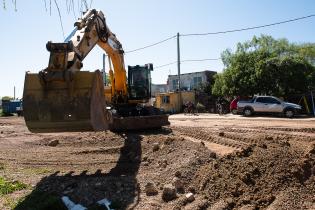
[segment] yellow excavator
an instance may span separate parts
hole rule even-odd
[[[26,72],[25,79],[23,97],[23,102],[24,116],[27,127],[32,132],[98,131],[109,130],[132,130],[154,128],[158,128],[165,125],[169,125],[168,116],[155,107],[148,105],[149,100],[151,97],[151,72],[153,69],[153,64],[148,64],[141,66],[128,66],[128,76],[127,78],[124,61],[124,52],[121,44],[108,27],[105,20],[104,14],[100,10],[91,9],[84,13],[82,17],[74,24],[75,28],[66,39],[63,43],[58,43],[48,42],[46,47],[50,54],[48,67],[38,73],[34,73]],[[83,65],[83,60],[96,45],[100,46],[107,54],[109,58],[109,72],[110,86],[104,86],[103,77],[102,73],[98,70],[94,72],[84,71],[80,71]]]

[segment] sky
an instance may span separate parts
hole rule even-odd
[[[108,26],[121,42],[125,51],[131,50],[152,44],[177,34],[215,32],[267,24],[309,15],[315,14],[315,0],[237,0],[153,0],[92,0],[91,8],[100,9],[105,15]],[[45,6],[45,0],[17,0],[17,10],[16,12],[11,0],[6,0],[6,9],[0,8],[0,26],[1,30],[0,47],[0,96],[13,96],[14,85],[16,89],[16,97],[21,98],[23,93],[25,71],[37,72],[47,67],[49,56],[46,46],[47,41],[63,42],[64,38],[57,10],[53,0],[50,15],[49,0],[46,0],[47,12]],[[263,34],[270,35],[276,38],[286,38],[291,42],[299,43],[310,42],[315,42],[315,16],[308,19],[270,27],[247,31],[217,35],[180,37],[180,55],[182,60],[195,59],[220,58],[221,52],[228,48],[233,50],[238,42],[243,42],[251,39],[254,35],[259,36]],[[125,54],[125,65],[143,65],[150,62],[155,66],[160,66],[177,60],[177,42],[175,38],[158,45],[132,53]],[[220,60],[215,61],[193,62],[186,62],[181,64],[181,73],[209,70],[220,72],[225,68]],[[76,5],[75,14],[66,10],[66,0],[57,0],[61,13],[63,27],[66,36],[72,31],[74,23],[79,14],[80,6]],[[102,68],[102,51],[97,45],[85,59],[83,69],[92,71]],[[166,83],[168,74],[177,74],[177,64],[155,69],[152,73],[152,81],[156,84]]]

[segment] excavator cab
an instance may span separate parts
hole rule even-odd
[[[146,102],[147,101],[151,98],[151,72],[153,69],[153,64],[147,64],[144,66],[138,66],[140,65],[132,66],[128,66],[128,84],[129,100],[136,101]]]

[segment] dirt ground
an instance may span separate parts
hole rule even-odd
[[[15,117],[0,117],[0,175],[8,180],[17,180],[27,184],[29,188],[0,197],[0,209],[40,209],[40,205],[47,209],[48,197],[59,199],[65,195],[75,202],[90,208],[98,201],[105,198],[113,202],[116,209],[232,209],[266,209],[270,210],[287,209],[315,209],[315,118],[288,119],[282,118],[255,117],[247,118],[229,115],[223,116],[203,114],[198,116],[174,115],[170,117],[171,126],[156,130],[123,133],[101,132],[34,134],[27,130],[23,118]],[[182,189],[177,191],[176,196],[168,201],[162,198],[164,185],[180,183]],[[157,194],[147,195],[145,187],[150,182],[157,188]],[[186,199],[186,193],[193,192],[194,199]],[[47,198],[47,204],[39,203]]]

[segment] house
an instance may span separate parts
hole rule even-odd
[[[188,90],[188,91],[197,89],[199,88],[201,84],[209,84],[213,80],[213,76],[217,73],[214,71],[204,70],[206,71],[195,72],[189,73],[185,73],[180,75],[181,85],[180,83],[181,89],[182,90]],[[170,92],[178,90],[178,75],[169,75],[168,78],[167,83],[168,91],[170,91]]]

